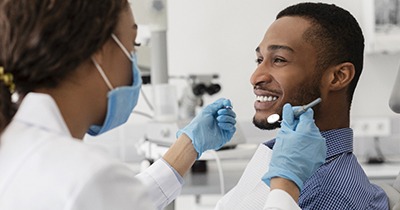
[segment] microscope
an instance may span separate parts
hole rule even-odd
[[[193,74],[183,77],[188,82],[183,89],[181,97],[178,97],[177,94],[169,81],[167,45],[167,7],[166,0],[151,0],[145,2],[145,15],[149,17],[147,25],[150,32],[149,47],[148,53],[143,53],[141,58],[151,57],[148,68],[149,75],[146,76],[146,83],[151,85],[153,89],[154,103],[152,109],[155,111],[150,122],[147,122],[142,149],[150,163],[150,160],[160,158],[165,151],[176,141],[176,132],[188,124],[196,115],[196,110],[202,107],[204,103],[203,97],[207,95],[211,96],[219,92],[221,88],[217,81],[220,75],[216,74]],[[244,139],[243,134],[237,131],[227,148],[231,148]],[[233,141],[235,139],[239,140]]]
[[[155,144],[159,147],[169,148],[176,140],[176,132],[188,124],[196,115],[196,109],[202,107],[204,103],[203,98],[206,95],[213,95],[217,93],[221,90],[221,86],[215,81],[220,77],[216,74],[192,74],[186,77],[187,83],[182,92],[182,94],[179,100],[175,101],[178,107],[177,109],[171,108],[165,108],[166,105],[155,104],[155,110],[163,110],[165,111],[155,113],[154,120],[147,124],[145,140]],[[205,172],[207,168],[205,161],[197,160],[192,167],[192,172]],[[163,98],[163,100],[155,99],[157,101],[170,100],[168,104],[172,104],[177,97],[172,95],[168,96],[155,93],[158,98]],[[155,90],[164,91],[169,86],[161,86],[162,87]],[[154,156],[149,159],[157,159],[157,156]],[[177,113],[172,113],[175,111],[167,111],[169,110],[177,110]],[[167,121],[164,116],[170,116]],[[165,106],[163,107],[158,107],[156,106]],[[174,117],[171,115],[178,115]]]
[[[177,113],[171,113],[167,110],[176,110],[174,109],[159,109],[160,110],[166,110],[164,113],[157,112],[152,122],[148,124],[145,139],[160,146],[170,147],[176,139],[175,135],[178,130],[188,124],[196,116],[196,109],[203,106],[203,97],[206,95],[213,95],[217,93],[221,90],[221,86],[215,81],[220,77],[216,74],[204,74],[200,75],[192,74],[186,77],[187,83],[179,100],[175,102],[178,106]],[[169,120],[163,120],[166,119],[157,115],[178,115],[175,117],[170,117]],[[177,97],[162,96],[158,96],[168,98],[168,100],[173,100]],[[174,101],[170,101],[170,105],[174,103]]]
[[[179,120],[190,120],[195,117],[195,112],[197,107],[203,107],[203,97],[205,94],[212,95],[216,94],[221,90],[221,86],[214,81],[220,77],[216,74],[212,74],[196,75],[193,74],[188,76],[188,87],[184,89],[181,99],[179,101]]]

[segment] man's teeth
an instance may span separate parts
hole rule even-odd
[[[260,102],[269,102],[277,100],[277,97],[273,96],[256,96],[256,100]]]

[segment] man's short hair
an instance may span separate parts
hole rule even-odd
[[[317,61],[316,68],[322,75],[322,71],[332,66],[345,62],[351,62],[355,67],[355,75],[348,88],[348,100],[350,105],[358,81],[363,68],[364,40],[361,28],[355,18],[347,11],[333,4],[315,3],[301,3],[286,8],[277,15],[276,19],[287,16],[298,16],[306,19],[310,21],[312,25],[303,35],[303,38],[314,46],[317,51]]]

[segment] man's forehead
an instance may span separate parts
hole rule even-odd
[[[297,50],[295,49],[304,43],[305,45],[305,40],[303,36],[305,31],[311,26],[311,23],[307,20],[301,17],[295,16],[282,17],[274,21],[268,29],[263,39],[258,48],[258,52],[266,50],[284,50],[293,52]]]

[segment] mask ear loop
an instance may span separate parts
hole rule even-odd
[[[131,54],[125,47],[117,37],[116,35],[112,33],[111,36],[116,43],[121,49],[128,58],[130,60],[133,62],[133,58]]]
[[[102,77],[106,84],[109,88],[111,90],[113,90],[114,89],[109,80],[105,74],[103,70],[93,57],[91,59],[98,71]]]

